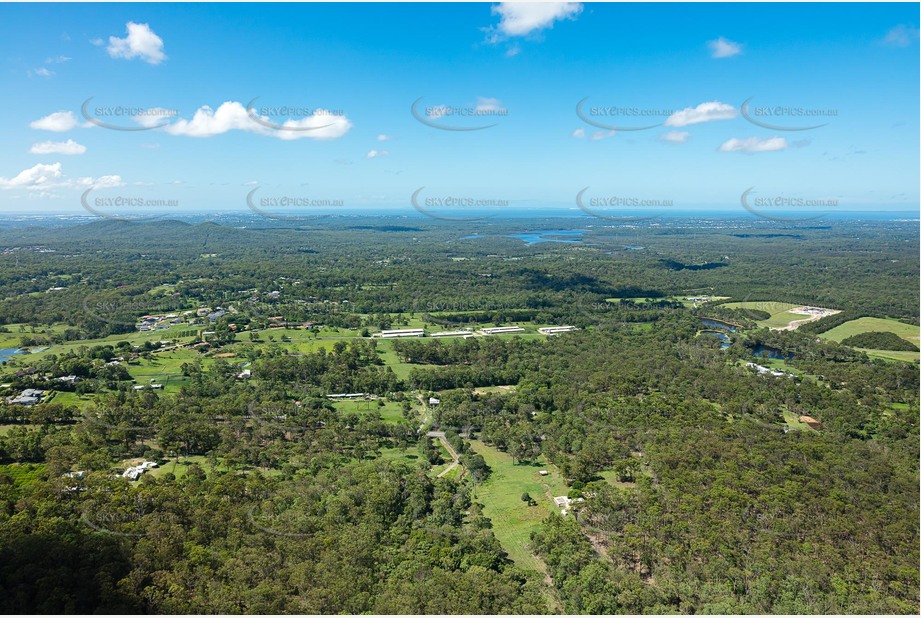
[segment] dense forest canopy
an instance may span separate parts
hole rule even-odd
[[[384,226],[381,219],[341,217],[314,226],[167,222],[15,227],[0,232],[0,349],[13,350],[0,371],[0,609],[28,613],[917,613],[919,609],[919,376],[917,356],[919,289],[917,225],[896,222],[844,221],[812,226],[665,218],[654,226],[582,225],[582,242],[525,244],[505,234],[561,226],[560,221],[435,222],[418,218]],[[797,305],[840,311],[785,331],[770,320]],[[831,334],[860,318],[874,318],[891,330]],[[387,339],[378,330],[423,328],[425,337]],[[165,316],[161,329],[138,330],[145,316]],[[144,461],[158,464],[131,480],[122,473]],[[33,406],[12,401],[32,388],[43,394]],[[481,328],[511,325],[521,332],[488,336]],[[574,325],[573,331],[547,336],[540,327]]]

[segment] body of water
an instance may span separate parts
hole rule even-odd
[[[726,333],[718,331],[713,331],[705,330],[700,332],[702,334],[717,337],[720,341],[720,349],[724,349],[731,346],[731,342],[729,337]]]
[[[795,356],[791,353],[784,355],[783,351],[779,349],[761,344],[759,344],[753,349],[752,353],[755,357],[785,360],[791,360]]]
[[[25,352],[23,350],[12,348],[7,348],[5,349],[0,349],[0,363],[8,361],[14,355],[22,354]]]
[[[551,230],[547,231],[525,232],[505,235],[505,237],[520,239],[528,245],[544,242],[583,243],[583,239],[580,236],[584,234],[584,230]]]
[[[718,320],[710,319],[702,319],[701,322],[704,326],[709,328],[716,329],[727,330],[731,332],[735,332],[736,327],[730,324]]]

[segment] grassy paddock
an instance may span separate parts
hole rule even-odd
[[[552,501],[552,497],[566,494],[568,490],[556,467],[543,461],[539,465],[523,464],[513,464],[511,456],[474,439],[471,443],[474,452],[481,454],[492,471],[489,479],[477,486],[477,501],[484,506],[483,513],[493,522],[493,532],[513,561],[520,566],[540,572],[547,572],[544,563],[530,551],[530,533],[538,529],[540,522],[550,514],[559,511]],[[525,491],[538,503],[534,506],[527,506],[520,498]],[[545,477],[539,475],[539,470],[546,470],[551,473]]]

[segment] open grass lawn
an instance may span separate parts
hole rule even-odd
[[[490,477],[477,487],[476,501],[484,505],[483,513],[493,522],[493,532],[513,561],[522,567],[544,573],[546,569],[542,561],[529,550],[530,535],[550,513],[559,513],[552,501],[552,497],[566,494],[568,490],[557,469],[551,464],[544,462],[539,465],[523,464],[514,465],[510,456],[475,439],[471,443],[473,451],[483,456],[492,471]],[[529,506],[520,499],[525,491],[537,502],[537,506]],[[539,470],[546,470],[551,473],[544,478],[539,475]]]
[[[790,313],[789,310],[803,305],[774,301],[743,301],[737,302],[727,303],[721,306],[731,309],[737,309],[742,311],[751,310],[763,311],[771,314],[769,319],[756,321],[761,326],[772,328],[781,328],[786,326],[791,322],[808,318],[811,316]]]
[[[849,337],[868,332],[890,332],[903,339],[919,347],[919,328],[893,319],[889,319],[869,317],[864,317],[849,321],[819,335],[823,339],[839,342]],[[872,357],[909,362],[917,362],[921,356],[920,352],[902,351],[876,350],[861,348],[857,348]]]
[[[391,401],[384,399],[377,400],[353,400],[337,401],[332,404],[337,411],[344,413],[355,413],[362,416],[370,414],[379,414],[383,421],[389,423],[396,423],[403,420],[401,403]],[[384,407],[379,406],[379,401],[384,401]]]
[[[90,394],[82,395],[72,392],[63,392],[57,391],[53,399],[53,403],[63,405],[75,407],[82,409],[84,408],[94,400],[94,395]]]
[[[787,425],[791,430],[810,431],[816,431],[805,423],[801,422],[798,415],[784,409],[782,414]]]
[[[168,473],[172,473],[178,479],[186,475],[191,464],[197,464],[204,470],[206,474],[213,470],[206,456],[189,456],[187,457],[171,458],[160,466],[151,470],[146,473],[155,477],[159,477]],[[224,470],[230,470],[218,464],[217,469]]]
[[[163,385],[163,391],[170,393],[177,392],[182,384],[188,380],[182,375],[181,366],[185,363],[192,363],[203,356],[198,352],[186,349],[182,349],[163,353],[153,354],[150,361],[143,358],[139,359],[139,364],[127,364],[128,373],[136,380],[137,385],[150,385],[152,379]],[[203,359],[203,365],[206,366],[212,362],[210,359]],[[231,363],[235,359],[228,359]]]
[[[399,358],[393,348],[393,340],[378,340],[377,348],[379,356],[383,362],[393,370],[397,377],[403,380],[407,379],[412,368],[423,368],[432,366],[400,362]]]
[[[89,347],[100,345],[115,345],[123,340],[135,345],[140,345],[147,341],[155,342],[160,341],[176,341],[183,343],[194,341],[198,337],[179,337],[177,333],[193,330],[197,331],[200,327],[185,325],[174,325],[169,329],[159,330],[151,332],[135,332],[109,336],[105,338],[73,341],[51,346],[46,350],[35,354],[30,358],[39,359],[51,354],[59,355],[69,351],[72,351],[84,346]]]
[[[868,332],[891,332],[898,336],[915,345],[919,345],[919,328],[893,319],[889,319],[869,317],[865,317],[849,321],[819,335],[823,338],[838,342],[852,336]]]
[[[422,460],[422,455],[420,450],[416,445],[405,448],[388,447],[380,449],[380,459],[387,461],[395,461],[408,464],[413,466]]]

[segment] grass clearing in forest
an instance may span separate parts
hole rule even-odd
[[[568,489],[555,466],[542,460],[539,465],[525,463],[513,464],[511,456],[474,439],[471,443],[473,451],[482,456],[491,470],[490,478],[477,486],[476,501],[483,504],[483,514],[493,522],[492,531],[512,560],[521,567],[545,573],[546,568],[543,562],[530,551],[530,534],[538,529],[542,520],[552,513],[560,513],[552,501],[552,497],[566,494]],[[529,506],[520,499],[525,491],[538,503],[534,506]],[[543,469],[550,473],[543,477],[538,473]]]

